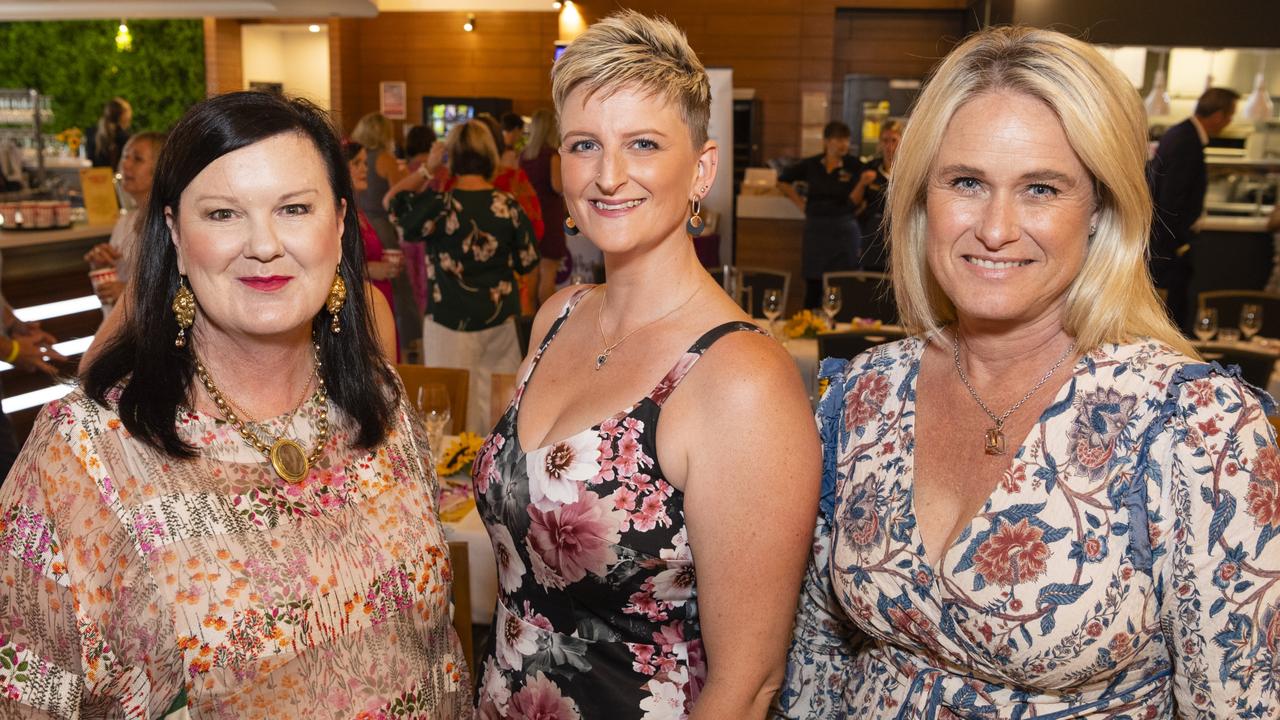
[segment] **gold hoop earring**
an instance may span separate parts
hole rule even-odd
[[[326,308],[332,317],[330,327],[332,333],[339,334],[341,330],[339,315],[347,296],[347,290],[345,282],[341,276],[339,267],[335,274],[326,302]]]
[[[194,295],[186,285],[184,276],[180,275],[179,280],[179,287],[174,296],[171,305],[179,330],[174,345],[178,348],[184,348],[186,344],[185,331],[193,325],[196,308],[196,301]]]

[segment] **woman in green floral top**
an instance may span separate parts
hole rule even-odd
[[[498,155],[488,128],[473,120],[452,130],[446,144],[434,146],[419,172],[394,185],[387,195],[388,206],[407,241],[425,242],[429,261],[428,273],[432,289],[432,315],[424,320],[424,361],[427,366],[465,368],[471,372],[466,429],[484,434],[492,373],[515,373],[521,359],[513,318],[520,312],[517,276],[537,268],[539,257],[532,225],[512,195],[494,189],[492,179],[498,165]],[[440,164],[447,147],[451,173],[459,179],[452,190],[442,193],[427,189],[427,180]]]

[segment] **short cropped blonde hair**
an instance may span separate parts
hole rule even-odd
[[[1150,278],[1145,257],[1153,209],[1145,176],[1146,119],[1138,94],[1123,74],[1090,45],[1055,31],[1022,27],[997,27],[974,34],[948,55],[934,72],[913,109],[897,153],[887,199],[893,283],[902,323],[913,333],[932,334],[955,319],[955,309],[927,265],[926,188],[949,121],[961,106],[980,95],[1003,91],[1022,93],[1044,102],[1057,116],[1072,148],[1092,178],[1098,218],[1082,269],[1067,290],[1064,324],[1080,351],[1089,351],[1103,343],[1155,338],[1190,356],[1197,357],[1189,342],[1171,324]]]
[[[688,128],[695,147],[700,148],[707,142],[711,97],[709,80],[704,66],[690,47],[683,31],[665,18],[651,18],[633,10],[622,10],[594,24],[572,42],[552,68],[552,91],[557,114],[561,116],[568,96],[581,86],[590,96],[601,92],[606,97],[626,87],[634,87],[676,104]]]
[[[394,131],[391,121],[380,113],[374,112],[361,117],[352,132],[351,139],[363,146],[371,152],[389,149],[394,143]]]

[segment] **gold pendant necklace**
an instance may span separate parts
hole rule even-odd
[[[599,371],[608,360],[613,350],[636,333],[657,323],[673,314],[687,305],[700,291],[703,285],[700,285],[680,304],[652,321],[647,322],[627,333],[614,343],[609,344],[603,328],[602,317],[605,304],[607,300],[607,290],[604,285],[599,286],[602,290],[602,300],[597,313],[597,328],[602,340],[606,341],[606,346],[596,357],[595,370]]]
[[[960,359],[960,341],[958,327],[953,333],[953,359],[956,370],[962,382],[970,395],[994,423],[993,427],[987,429],[984,434],[984,452],[988,455],[1003,455],[1006,451],[1006,444],[1002,426],[1008,418],[1029,399],[1052,377],[1062,364],[1074,351],[1074,343],[1070,344],[1065,352],[1049,370],[1021,399],[999,416],[990,410],[969,382]]]
[[[313,376],[317,381],[317,389],[311,397],[319,404],[316,446],[309,456],[299,443],[282,435],[276,438],[269,447],[246,424],[241,415],[247,415],[224,396],[199,359],[195,359],[196,373],[222,416],[253,447],[266,456],[276,474],[282,479],[292,484],[298,483],[305,479],[311,466],[317,461],[328,439],[327,404],[327,395],[321,369],[318,343],[314,346],[315,362],[313,373],[304,385],[303,396],[283,424],[286,429],[306,401],[307,394]]]

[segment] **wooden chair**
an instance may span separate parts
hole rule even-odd
[[[469,370],[457,368],[426,367],[419,365],[397,364],[396,367],[407,393],[407,398],[410,404],[416,406],[418,389],[427,384],[438,384],[444,386],[449,396],[451,408],[451,423],[450,434],[457,435],[462,433],[465,428],[469,394]]]
[[[505,413],[515,392],[516,384],[516,378],[515,374],[493,373],[491,377],[490,408],[490,426],[495,426]]]
[[[452,574],[452,623],[459,638],[467,665],[471,669],[473,686],[476,681],[475,672],[471,611],[470,572],[468,550],[468,543],[464,541],[448,541]]]
[[[842,289],[842,302],[840,311],[836,313],[835,318],[838,322],[849,322],[853,317],[872,318],[888,324],[896,324],[898,320],[897,308],[888,274],[856,271],[844,271],[823,273],[823,287],[834,286]]]
[[[879,343],[870,339],[867,335],[860,333],[846,332],[838,333],[822,333],[817,336],[819,361],[829,357],[844,359],[852,359],[875,345]]]
[[[768,289],[779,289],[783,302],[782,309],[782,317],[787,316],[786,301],[790,289],[791,273],[786,271],[757,267],[737,266],[733,268],[739,273],[741,285],[746,295],[748,307],[743,308],[754,317],[765,317],[763,310],[764,295]],[[710,269],[711,276],[723,286],[723,267]]]
[[[1219,327],[1235,327],[1238,322],[1242,307],[1246,302],[1260,305],[1262,309],[1262,328],[1259,334],[1264,337],[1280,338],[1280,294],[1262,291],[1242,290],[1221,290],[1200,292],[1197,296],[1197,308],[1212,307],[1218,310]]]

